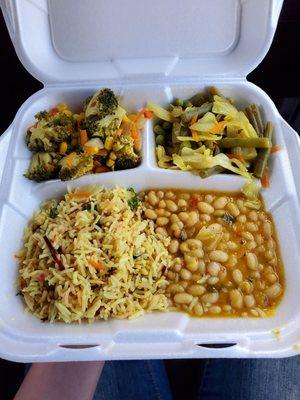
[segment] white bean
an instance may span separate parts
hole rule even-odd
[[[267,296],[271,298],[275,298],[279,296],[281,294],[282,290],[282,288],[280,284],[278,283],[276,283],[266,289],[265,292]]]
[[[234,217],[235,217],[239,216],[240,212],[236,204],[235,204],[231,202],[227,204],[227,209],[230,214]]]
[[[196,303],[193,309],[194,312],[196,316],[201,316],[203,313],[203,308],[201,304],[200,303]]]
[[[145,212],[145,216],[150,219],[155,220],[157,217],[157,215],[155,211],[151,209],[146,209]]]
[[[252,253],[247,253],[246,256],[246,260],[248,268],[252,270],[257,270],[258,268],[258,260],[256,254]]]
[[[205,303],[215,303],[217,302],[219,298],[219,294],[217,293],[207,293],[202,296],[202,301]]]
[[[148,194],[148,200],[151,205],[154,206],[158,203],[158,199],[154,191],[150,191]]]
[[[224,262],[226,262],[228,259],[228,254],[225,252],[221,250],[214,250],[209,253],[209,257],[211,261]]]
[[[220,197],[216,199],[213,203],[214,208],[217,209],[222,209],[226,206],[227,202],[228,201],[226,197]]]
[[[268,221],[266,221],[263,226],[263,231],[266,238],[270,238],[272,234],[272,227],[270,222]]]
[[[168,292],[173,294],[177,293],[181,293],[184,292],[184,289],[180,284],[176,283],[171,283],[167,288],[167,290]]]
[[[167,209],[172,212],[173,212],[177,211],[178,207],[175,203],[174,201],[168,199],[168,200],[165,201]]]
[[[243,299],[242,295],[238,289],[234,289],[230,291],[229,295],[232,307],[235,308],[241,309],[243,306]]]
[[[187,292],[192,295],[195,296],[200,296],[205,292],[205,288],[202,286],[198,284],[192,284],[187,288]]]
[[[222,310],[221,307],[217,306],[213,306],[209,308],[209,312],[213,314],[217,314],[221,313]]]
[[[214,212],[214,208],[209,204],[205,202],[200,201],[197,206],[199,211],[205,214],[212,214]]]
[[[169,223],[169,219],[165,217],[158,217],[156,221],[157,226],[161,227],[167,225]]]
[[[170,252],[170,253],[174,254],[177,253],[177,252],[179,248],[179,244],[178,240],[175,239],[171,240],[171,241],[168,247],[168,248]]]
[[[210,262],[207,267],[208,273],[213,276],[217,276],[219,274],[221,267],[221,265],[217,262],[213,262],[215,261],[211,262]]]
[[[193,296],[187,293],[177,293],[176,295],[175,293],[174,299],[175,303],[180,304],[190,304],[193,299]]]
[[[245,295],[244,298],[244,302],[246,307],[248,308],[252,308],[255,304],[255,299],[253,295]]]
[[[185,280],[190,280],[192,276],[191,270],[190,272],[188,269],[182,268],[180,272],[180,277]]]
[[[243,276],[242,272],[238,269],[234,269],[236,270],[233,270],[232,275],[234,281],[238,284],[242,282],[243,280]]]

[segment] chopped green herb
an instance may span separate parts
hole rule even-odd
[[[92,206],[90,202],[89,204],[86,204],[82,206],[82,210],[86,210],[91,211]]]
[[[132,193],[132,196],[130,200],[128,200],[128,204],[131,209],[131,210],[135,210],[137,208],[139,201],[139,200],[135,191],[133,188],[129,188],[128,191]]]
[[[16,296],[18,296],[22,295],[21,291],[18,291],[16,294]]]
[[[52,207],[50,210],[50,218],[54,219],[55,218],[56,218],[58,214],[57,209],[57,207]]]
[[[229,225],[233,224],[236,218],[230,214],[226,212],[225,212],[222,218],[225,222]]]

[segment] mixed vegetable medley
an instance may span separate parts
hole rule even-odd
[[[29,149],[33,154],[29,168],[25,174],[27,178],[38,182],[56,178],[63,180],[75,179],[88,173],[96,173],[133,168],[139,165],[140,161],[141,139],[141,130],[146,120],[153,115],[147,110],[143,110],[136,114],[127,115],[126,111],[119,105],[119,100],[112,90],[105,88],[98,91],[85,101],[82,112],[78,114],[73,113],[66,104],[62,103],[48,111],[42,111],[36,114],[36,123],[28,129],[26,136],[26,142]]]
[[[157,122],[154,127],[156,138],[156,151],[158,166],[162,168],[177,169],[198,173],[203,178],[225,171],[229,171],[243,176],[251,180],[252,176],[262,179],[262,186],[268,186],[268,170],[267,166],[270,153],[279,150],[278,146],[272,147],[273,124],[268,121],[264,126],[259,108],[256,104],[249,105],[245,110],[240,110],[234,105],[234,101],[221,95],[217,89],[213,87],[206,93],[199,93],[188,100],[177,99],[169,106],[167,110],[154,103],[148,103],[147,107],[157,118]]]

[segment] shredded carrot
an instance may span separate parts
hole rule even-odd
[[[85,153],[90,155],[94,155],[98,154],[99,150],[99,148],[95,146],[84,146],[84,151]]]
[[[191,130],[192,136],[195,141],[199,141],[199,135],[197,131]]]
[[[86,130],[80,130],[79,133],[80,138],[80,142],[81,146],[83,146],[87,143],[88,139],[87,133]]]
[[[90,197],[92,193],[85,191],[81,191],[83,192],[78,192],[70,193],[69,196],[71,198],[83,198]]]
[[[226,154],[228,158],[232,159],[236,159],[242,162],[245,162],[245,160],[243,156],[242,155],[234,154]]]
[[[266,169],[263,176],[262,176],[261,180],[261,184],[263,188],[268,188],[270,185],[270,181],[269,172],[267,168]]]
[[[48,112],[52,115],[57,115],[55,114],[59,113],[59,109],[56,107],[53,108]]]
[[[134,143],[134,147],[136,151],[139,151],[141,147],[141,141],[139,132],[135,124],[132,124],[132,126],[130,130],[130,134],[132,138]]]
[[[141,112],[142,116],[146,119],[151,119],[153,116],[154,115],[153,112],[147,109],[143,109]]]
[[[197,116],[194,116],[191,118],[190,125],[192,125],[197,122]]]
[[[276,145],[271,148],[271,153],[275,153],[281,150],[281,149],[279,145]]]
[[[95,261],[96,260],[90,259],[88,261],[89,265],[96,269],[101,271],[105,270],[105,265],[103,263]]]
[[[101,173],[109,171],[109,168],[105,166],[99,165],[101,166],[98,166],[94,167],[93,172],[96,173]]]
[[[213,129],[212,129],[208,132],[212,134],[217,134],[221,133],[224,129],[227,123],[227,121],[221,121],[219,122],[215,125]]]
[[[132,122],[136,122],[138,118],[138,115],[136,114],[132,114],[128,115],[128,117]]]
[[[69,154],[66,158],[66,162],[67,166],[71,167],[75,157],[76,157],[77,153],[76,155],[76,152],[73,152]]]

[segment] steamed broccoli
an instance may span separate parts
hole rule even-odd
[[[23,175],[27,178],[39,182],[51,179],[56,178],[58,170],[57,163],[56,155],[48,153],[40,152],[33,154],[31,162],[27,172]]]
[[[59,178],[64,181],[67,180],[75,179],[92,171],[93,167],[93,157],[92,155],[72,153],[63,158],[60,162],[61,169],[59,173]]]
[[[119,128],[123,118],[126,113],[124,109],[119,106],[117,98],[112,90],[105,88],[95,93],[95,95],[91,98],[86,106],[85,113],[85,126],[88,133],[93,136],[98,136],[102,137],[115,131]]]
[[[36,124],[27,130],[26,141],[28,148],[32,151],[42,151],[53,152],[57,151],[61,142],[69,141],[75,133],[75,122],[72,116],[68,116],[62,112],[53,113],[45,111],[42,111],[34,116],[37,120]]]

